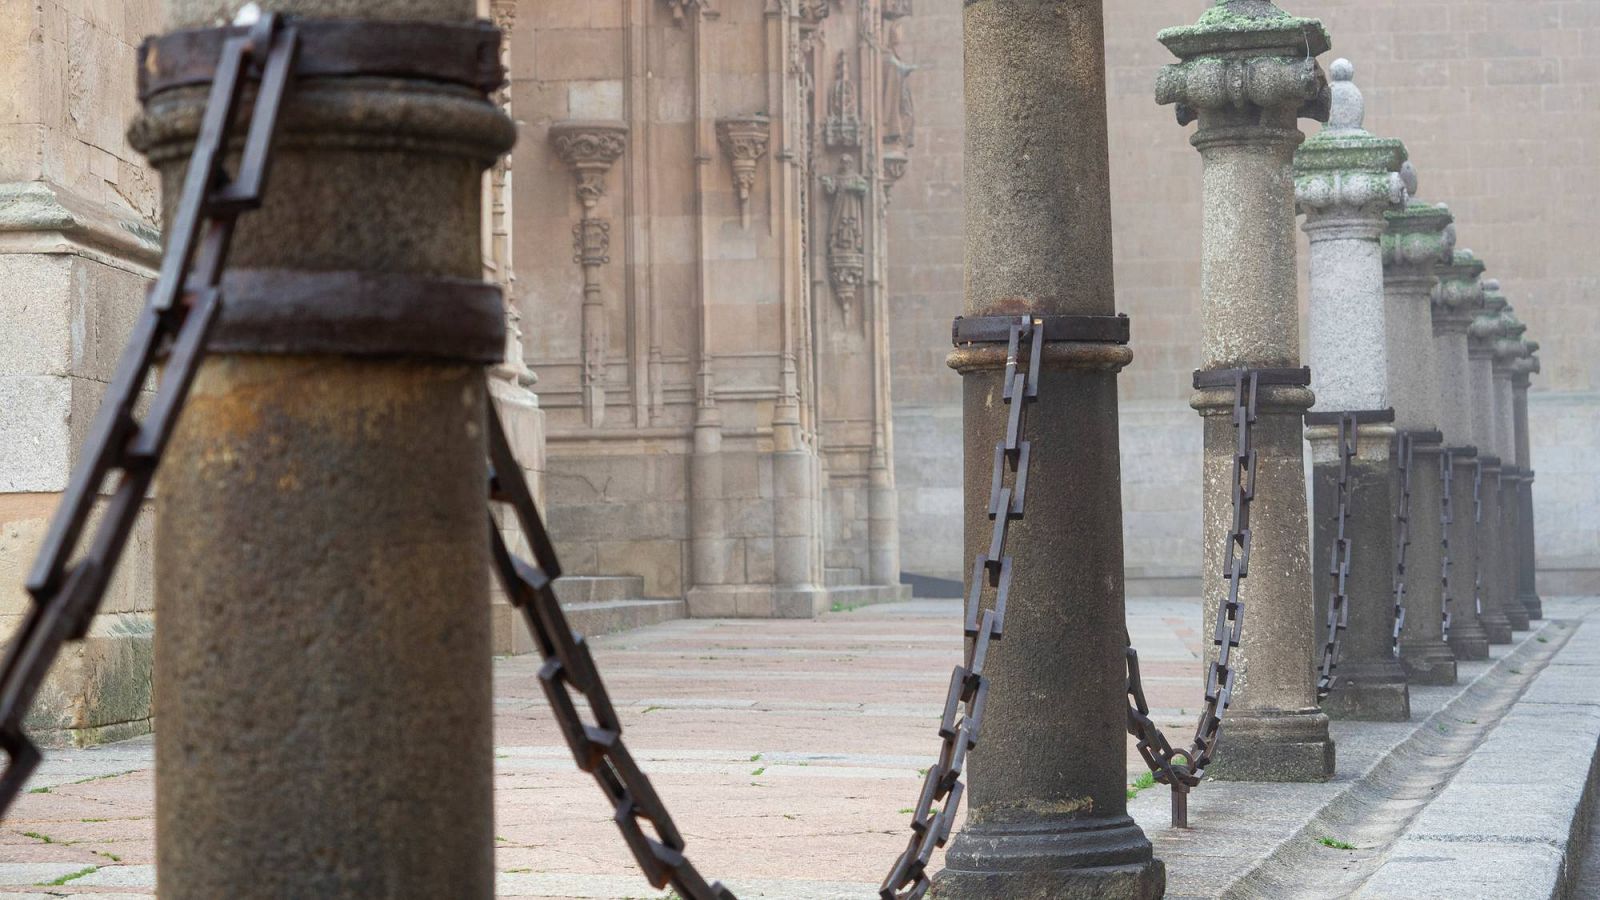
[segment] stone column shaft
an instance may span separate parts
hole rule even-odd
[[[161,714],[156,747],[158,890],[166,899],[399,896],[490,898],[494,892],[484,364],[489,361],[264,350],[213,352],[203,365],[165,458],[158,492],[156,682]],[[328,77],[288,92],[263,207],[239,219],[229,272],[313,278],[329,271],[477,280],[481,277],[481,177],[515,137],[512,124],[485,96],[421,80]],[[188,87],[153,95],[132,134],[162,177],[166,220],[171,223],[206,91]],[[320,16],[468,22],[476,15],[473,0],[257,0],[267,10],[294,14],[303,26]],[[243,4],[210,0],[165,0],[166,23],[173,29],[208,27]],[[490,357],[503,351],[502,332],[491,334]]]
[[[1479,510],[1476,544],[1478,567],[1479,616],[1492,644],[1511,643],[1513,624],[1504,594],[1501,514],[1498,484],[1502,469],[1501,444],[1493,380],[1493,343],[1500,335],[1499,315],[1504,303],[1490,287],[1492,282],[1485,282],[1487,311],[1476,319],[1469,329],[1468,352],[1473,407],[1472,414],[1474,441],[1479,450],[1480,475],[1477,494]]]
[[[1532,498],[1534,471],[1532,467],[1528,412],[1529,374],[1538,371],[1538,359],[1533,354],[1537,347],[1537,342],[1525,342],[1525,354],[1513,378],[1517,458],[1517,464],[1522,473],[1517,489],[1517,500],[1519,507],[1517,551],[1518,599],[1527,608],[1531,619],[1542,619],[1542,603],[1536,586],[1536,557],[1534,512]]]
[[[1200,120],[1191,141],[1204,158],[1204,230],[1202,249],[1203,356],[1205,369],[1295,367],[1300,363],[1292,157],[1301,140],[1299,117],[1326,118],[1330,92],[1314,57],[1329,47],[1321,22],[1291,17],[1270,4],[1246,0],[1220,0],[1192,27],[1167,29],[1159,37],[1182,60],[1162,71],[1157,83],[1158,101],[1176,104],[1180,124]],[[1251,568],[1240,593],[1246,609],[1241,647],[1233,654],[1238,680],[1211,775],[1246,780],[1323,780],[1333,773],[1334,750],[1325,715],[1317,708],[1311,666],[1315,636],[1307,521],[1301,417],[1314,398],[1305,387],[1262,387],[1254,439],[1258,457]],[[1204,567],[1204,633],[1212,634],[1219,601],[1229,589],[1222,558],[1233,520],[1231,488],[1235,441],[1231,420],[1233,390],[1202,390],[1190,400],[1205,420]]]
[[[1310,241],[1310,353],[1318,423],[1307,429],[1313,455],[1314,567],[1319,626],[1326,642],[1326,621],[1339,570],[1340,482],[1344,468],[1340,426],[1326,424],[1326,415],[1394,410],[1389,374],[1382,244],[1386,212],[1405,203],[1406,193],[1400,171],[1407,154],[1401,141],[1373,136],[1363,128],[1364,109],[1351,62],[1340,58],[1331,66],[1333,100],[1329,124],[1300,148],[1295,157],[1296,194]],[[1395,721],[1409,719],[1409,696],[1405,675],[1393,647],[1397,471],[1392,453],[1398,433],[1391,423],[1374,421],[1357,425],[1344,502],[1350,568],[1345,583],[1349,626],[1343,637],[1332,691],[1323,702],[1324,711],[1341,718]]]
[[[953,839],[933,892],[940,898],[1157,898],[1165,891],[1164,867],[1126,811],[1124,608],[1116,374],[1132,356],[1123,345],[1050,341],[1044,350],[1038,397],[1026,413],[1031,456],[1024,517],[1011,523],[1006,551],[1014,563],[1003,641],[993,645],[986,662],[990,685],[982,737],[970,758],[967,824]],[[1114,315],[1102,6],[1092,0],[972,0],[965,5],[966,111],[966,256],[970,259],[964,316]],[[996,442],[1003,440],[1010,405],[1001,400],[1006,345],[974,344],[957,349],[950,362],[963,376],[966,563],[987,553],[993,524],[987,515]],[[984,588],[983,604],[993,604],[993,589]]]

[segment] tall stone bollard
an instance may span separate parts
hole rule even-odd
[[[1002,550],[1012,563],[1003,641],[994,644],[986,662],[990,683],[982,736],[971,756],[966,826],[953,838],[933,892],[940,898],[1156,898],[1164,892],[1164,869],[1143,832],[1126,813],[1124,607],[1116,376],[1132,355],[1122,344],[1048,338],[1073,331],[1076,316],[1114,316],[1102,4],[1096,0],[969,0],[965,8],[966,110],[966,326],[998,329],[963,344],[950,358],[964,383],[966,559],[994,558],[991,477],[1017,396],[1005,403],[1006,329],[1020,317],[1043,319],[1045,343],[1037,402],[1028,407],[1026,428],[1031,447],[1024,516],[1011,522]],[[981,566],[969,575],[969,591],[986,575]]]
[[[1518,594],[1518,543],[1520,527],[1520,507],[1516,493],[1522,477],[1517,458],[1515,402],[1512,381],[1518,365],[1524,354],[1522,335],[1527,329],[1516,317],[1508,303],[1501,312],[1501,337],[1495,342],[1492,363],[1494,405],[1496,424],[1497,453],[1502,459],[1501,475],[1494,487],[1500,509],[1500,539],[1497,544],[1498,590],[1505,614],[1515,630],[1527,630],[1530,626],[1530,610],[1520,600]]]
[[[1450,618],[1448,641],[1457,659],[1478,660],[1488,658],[1488,636],[1478,616],[1475,586],[1478,571],[1475,553],[1474,490],[1477,448],[1473,444],[1473,413],[1470,370],[1467,353],[1467,332],[1483,305],[1483,290],[1479,281],[1485,266],[1468,250],[1455,251],[1450,264],[1441,269],[1431,309],[1441,400],[1440,428],[1444,436],[1445,449],[1441,467],[1441,517],[1448,520],[1442,582]]]
[[[1444,639],[1443,526],[1441,515],[1441,467],[1444,459],[1440,389],[1430,307],[1439,269],[1452,260],[1455,238],[1452,215],[1445,206],[1411,201],[1404,210],[1386,212],[1388,227],[1383,239],[1388,347],[1388,372],[1398,428],[1410,442],[1408,482],[1411,494],[1404,527],[1409,545],[1403,551],[1404,571],[1397,571],[1397,590],[1403,590],[1406,611],[1400,641],[1400,658],[1410,683],[1449,686],[1457,681],[1456,657]],[[1415,172],[1408,163],[1402,174],[1411,179],[1407,191],[1416,194]]]
[[[1531,376],[1541,371],[1538,355],[1539,342],[1523,339],[1523,356],[1513,376],[1513,392],[1517,465],[1522,474],[1518,487],[1519,518],[1518,523],[1519,532],[1517,544],[1518,600],[1527,608],[1531,619],[1542,619],[1542,603],[1536,586],[1536,542],[1532,490],[1535,473],[1532,467],[1528,412],[1528,394]]]
[[[1328,35],[1319,21],[1291,16],[1265,0],[1219,0],[1192,26],[1164,30],[1159,38],[1181,61],[1159,74],[1157,102],[1176,105],[1179,124],[1200,121],[1191,141],[1204,158],[1204,229],[1202,253],[1203,363],[1206,370],[1293,368],[1300,364],[1292,156],[1302,139],[1298,118],[1327,119],[1330,90],[1315,57],[1329,48]],[[1310,662],[1314,644],[1313,601],[1307,532],[1302,414],[1314,401],[1308,388],[1287,384],[1262,384],[1260,392],[1252,564],[1241,593],[1245,610],[1241,648],[1233,654],[1238,684],[1212,771],[1219,778],[1280,781],[1324,780],[1333,774],[1335,754],[1326,716],[1317,708]],[[1226,542],[1233,526],[1232,485],[1236,449],[1231,417],[1236,392],[1231,388],[1198,389],[1191,402],[1205,422],[1204,583],[1207,634],[1214,633],[1217,599],[1226,592]]]
[[[1473,440],[1478,449],[1477,468],[1474,474],[1475,550],[1478,568],[1476,585],[1479,599],[1479,616],[1492,644],[1511,643],[1513,626],[1507,615],[1502,578],[1502,541],[1498,485],[1502,464],[1500,438],[1493,380],[1494,348],[1502,333],[1501,314],[1507,304],[1495,280],[1483,281],[1484,309],[1470,324],[1468,334],[1468,353],[1471,387]]]
[[[295,16],[302,62],[328,74],[293,85],[283,110],[264,207],[240,220],[224,289],[224,310],[162,467],[157,503],[156,765],[158,890],[167,899],[408,896],[489,898],[494,891],[484,366],[500,357],[505,339],[502,300],[481,283],[481,175],[514,141],[514,125],[485,95],[485,60],[496,61],[491,32],[473,26],[473,0],[257,0],[265,10]],[[177,85],[151,94],[132,138],[160,171],[169,227],[206,98],[206,87],[180,86],[217,58],[199,38],[183,38],[147,59],[147,74],[174,68]],[[243,0],[165,0],[166,23],[173,29],[207,29],[233,16]],[[392,50],[401,38],[420,51],[401,60]],[[361,77],[362,65],[386,77]]]
[[[1394,391],[1389,379],[1387,326],[1381,239],[1387,224],[1384,213],[1404,207],[1407,196],[1400,170],[1408,155],[1401,141],[1373,136],[1363,128],[1364,103],[1349,60],[1339,59],[1331,65],[1332,105],[1328,124],[1295,154],[1296,196],[1310,243],[1310,356],[1316,408],[1306,419],[1313,460],[1314,570],[1327,563],[1314,584],[1320,623],[1332,616],[1349,622],[1334,673],[1334,630],[1325,628],[1320,691],[1328,691],[1322,707],[1331,717],[1399,722],[1409,718],[1409,694],[1404,670],[1394,652],[1395,602],[1396,437]]]

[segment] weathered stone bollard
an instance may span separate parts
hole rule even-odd
[[[963,326],[988,330],[957,347],[950,362],[963,376],[965,431],[965,527],[967,560],[1011,558],[1011,568],[999,567],[1000,591],[1010,587],[1002,640],[993,644],[986,663],[990,684],[981,738],[971,755],[966,826],[952,840],[933,892],[940,898],[1156,898],[1164,892],[1166,874],[1140,827],[1126,814],[1126,704],[1117,373],[1132,358],[1127,346],[1073,334],[1085,316],[1114,316],[1102,6],[1093,0],[971,0],[965,6],[966,110],[966,255],[969,260]],[[1006,331],[1021,316],[1043,322],[1044,338],[1037,402],[1027,407],[1026,436],[1031,445],[1024,517],[1012,520],[998,551],[992,547],[991,486],[1011,414],[1027,398],[1002,399],[1008,358]],[[982,565],[969,572],[969,592],[989,577]],[[983,585],[984,604],[993,604],[995,588]]]
[[[1441,515],[1448,520],[1442,584],[1450,614],[1448,642],[1458,660],[1479,660],[1488,658],[1488,636],[1477,614],[1474,585],[1477,577],[1473,489],[1477,449],[1473,446],[1471,377],[1467,353],[1467,332],[1483,305],[1483,291],[1479,281],[1485,266],[1468,250],[1455,251],[1450,264],[1441,268],[1431,310],[1441,397],[1440,428],[1446,442],[1441,467]]]
[[[1517,549],[1518,599],[1528,611],[1531,619],[1542,619],[1542,603],[1536,586],[1536,550],[1532,487],[1535,476],[1532,466],[1528,416],[1528,394],[1531,376],[1541,371],[1537,354],[1539,342],[1523,339],[1523,358],[1519,361],[1512,380],[1515,423],[1516,457],[1521,476],[1517,491],[1519,508]]]
[[[164,460],[157,498],[156,764],[158,889],[166,899],[412,896],[489,899],[494,893],[485,365],[504,353],[504,312],[498,292],[481,283],[481,175],[514,141],[514,126],[486,96],[496,33],[476,25],[473,0],[258,0],[260,8],[295,16],[302,62],[332,73],[293,86],[283,108],[263,207],[240,220],[212,343]],[[206,99],[206,87],[177,86],[152,93],[131,137],[160,171],[169,227]],[[190,36],[148,56],[148,78],[174,67],[178,84],[208,72],[218,46]],[[171,29],[207,29],[233,15],[243,0],[165,0],[165,21]]]
[[[1321,706],[1331,717],[1401,722],[1409,718],[1409,694],[1404,670],[1394,652],[1395,590],[1396,432],[1389,364],[1381,239],[1387,224],[1384,213],[1403,207],[1407,197],[1400,171],[1408,156],[1401,141],[1376,137],[1363,129],[1364,101],[1353,80],[1354,65],[1342,58],[1331,65],[1332,103],[1328,124],[1297,151],[1294,164],[1296,195],[1310,242],[1310,356],[1316,407],[1306,420],[1313,461],[1313,568],[1319,623],[1334,617],[1348,622],[1338,660],[1334,660],[1334,625],[1325,629],[1319,692],[1328,692]]]
[[[1517,486],[1523,477],[1517,461],[1514,390],[1512,384],[1514,373],[1524,353],[1522,335],[1527,328],[1516,318],[1509,302],[1501,312],[1501,337],[1494,343],[1492,365],[1497,451],[1502,460],[1501,474],[1495,485],[1500,512],[1500,539],[1497,543],[1498,590],[1505,614],[1515,630],[1527,630],[1530,626],[1530,611],[1518,598],[1518,549],[1520,509],[1517,497]],[[1498,283],[1490,290],[1498,295]]]
[[[1315,57],[1329,48],[1328,35],[1319,21],[1291,16],[1264,0],[1219,0],[1194,26],[1166,29],[1159,39],[1182,61],[1163,70],[1157,82],[1157,101],[1176,105],[1179,124],[1200,120],[1191,142],[1203,155],[1205,226],[1202,253],[1204,369],[1289,369],[1300,365],[1292,156],[1303,137],[1296,124],[1301,116],[1326,120],[1330,93]],[[1212,772],[1217,778],[1281,781],[1323,780],[1333,775],[1335,754],[1326,716],[1317,707],[1310,664],[1315,636],[1306,513],[1302,415],[1314,400],[1306,386],[1262,383],[1254,438],[1258,465],[1253,520],[1253,561],[1241,593],[1245,609],[1242,645],[1233,655],[1238,685]],[[1231,416],[1237,393],[1231,388],[1198,389],[1191,402],[1205,422],[1205,633],[1214,633],[1218,597],[1226,593],[1225,555],[1233,522],[1232,487],[1236,448]]]
[[[1507,303],[1498,292],[1498,282],[1490,279],[1483,282],[1484,308],[1468,328],[1468,352],[1472,397],[1472,435],[1479,452],[1473,481],[1476,522],[1475,548],[1478,570],[1476,583],[1479,595],[1479,618],[1493,645],[1511,643],[1513,626],[1507,615],[1502,578],[1502,541],[1498,485],[1502,462],[1493,379],[1494,348],[1502,333],[1501,314]]]
[[[1405,530],[1409,545],[1403,552],[1404,572],[1397,572],[1397,590],[1403,590],[1406,611],[1400,641],[1400,657],[1410,683],[1436,685],[1455,684],[1457,676],[1456,658],[1443,636],[1445,606],[1442,577],[1441,465],[1444,458],[1440,390],[1430,306],[1439,268],[1452,260],[1455,238],[1452,215],[1445,206],[1411,201],[1405,209],[1386,213],[1388,228],[1383,238],[1388,348],[1387,362],[1397,427],[1409,444],[1408,477],[1411,493]],[[1415,173],[1408,162],[1402,174],[1412,180],[1407,191],[1416,194]]]

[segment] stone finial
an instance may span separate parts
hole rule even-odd
[[[1353,82],[1355,68],[1349,59],[1342,58],[1335,61],[1329,69],[1331,80],[1331,106],[1328,124],[1329,129],[1362,130],[1364,122],[1364,99],[1360,90]]]
[[[770,141],[771,120],[764,115],[718,118],[716,125],[719,144],[729,159],[739,203],[742,225],[748,229],[750,220],[750,200],[756,179],[759,161],[766,155]]]
[[[606,187],[605,178],[612,166],[624,153],[627,144],[628,126],[620,121],[573,121],[556,122],[550,129],[550,141],[557,155],[572,168],[577,184],[577,195],[586,212],[593,210],[604,195]]]
[[[1349,226],[1361,226],[1374,240],[1384,227],[1383,213],[1404,204],[1409,197],[1404,169],[1409,156],[1402,141],[1374,136],[1362,128],[1363,103],[1359,89],[1353,84],[1354,66],[1344,58],[1333,65],[1332,108],[1328,124],[1295,152],[1296,198],[1302,212],[1307,215],[1306,229],[1310,234],[1332,228],[1342,233]]]
[[[1328,50],[1331,43],[1324,25],[1318,20],[1291,16],[1268,0],[1217,0],[1194,25],[1164,29],[1157,37],[1181,62],[1166,66],[1158,75],[1156,94],[1160,105],[1174,104],[1179,124],[1189,124],[1204,110],[1290,107],[1300,116],[1326,121],[1332,94],[1315,57]]]
[[[1408,159],[1402,165],[1400,171],[1401,179],[1408,196],[1416,197],[1419,187],[1419,181],[1416,169],[1412,162]]]

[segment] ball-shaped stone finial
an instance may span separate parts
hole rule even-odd
[[[1335,129],[1362,129],[1364,122],[1364,99],[1359,88],[1353,82],[1355,67],[1348,59],[1341,58],[1335,61],[1329,69],[1331,78],[1332,106],[1328,126]]]
[[[1411,161],[1407,160],[1401,165],[1400,176],[1406,192],[1409,197],[1415,197],[1418,191],[1418,177],[1414,166]]]
[[[1482,284],[1486,292],[1500,292],[1501,284],[1496,278],[1491,278],[1482,280]]]

